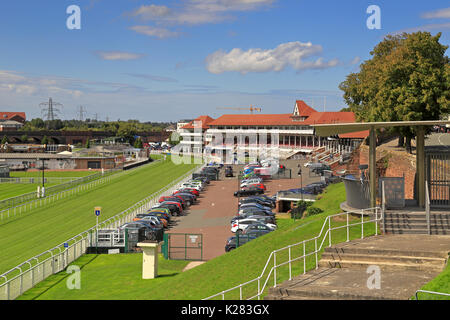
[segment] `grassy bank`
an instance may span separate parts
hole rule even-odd
[[[138,254],[126,255],[116,255],[108,257],[98,257],[83,269],[81,290],[68,290],[64,281],[55,284],[55,277],[68,276],[63,273],[51,277],[41,284],[46,288],[44,293],[40,288],[30,289],[22,298],[31,299],[160,299],[168,300],[173,299],[201,299],[259,276],[268,258],[271,251],[318,235],[327,215],[339,212],[339,205],[345,198],[345,189],[342,183],[328,187],[326,193],[315,205],[325,210],[324,213],[301,220],[280,219],[278,230],[254,240],[239,248],[209,261],[199,266],[181,273],[177,272],[170,274],[164,273],[163,277],[150,281],[141,279],[142,256]],[[333,243],[344,241],[346,237],[345,230],[333,232]],[[277,272],[277,281],[282,281],[286,279],[288,274],[288,268],[282,267]],[[303,272],[303,260],[294,264],[292,269],[295,275]],[[316,267],[312,256],[305,261],[307,270]],[[361,228],[354,228],[350,231],[354,237],[361,237]],[[372,233],[373,227],[365,225],[365,235]],[[244,294],[255,294],[250,287],[244,290]],[[174,261],[166,261],[160,256],[161,266]],[[279,254],[276,261],[281,261],[286,254]],[[238,297],[238,292],[226,297],[228,299]],[[337,225],[344,222],[336,221],[332,224]],[[269,283],[273,283],[273,277],[269,277]],[[307,245],[307,250],[312,249],[311,245]],[[80,264],[78,260],[73,264]]]

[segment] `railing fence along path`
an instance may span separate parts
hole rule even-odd
[[[327,216],[323,224],[319,235],[313,238],[302,241],[271,252],[263,269],[259,276],[251,280],[203,299],[208,300],[219,297],[224,301],[226,293],[232,295],[232,299],[246,300],[261,299],[272,278],[274,288],[281,282],[292,279],[295,276],[293,271],[294,263],[301,264],[300,273],[306,274],[307,270],[307,257],[314,259],[315,267],[317,270],[319,260],[318,256],[324,245],[332,246],[332,231],[346,229],[346,240],[348,243],[351,239],[350,228],[360,226],[361,230],[360,240],[367,236],[364,231],[364,225],[370,223],[375,223],[375,230],[374,234],[378,236],[379,224],[382,220],[382,215],[379,207],[363,209],[361,212],[348,212]],[[278,269],[286,265],[288,269],[287,276],[283,274],[277,274]],[[356,222],[351,224],[350,215],[359,215],[362,217]],[[332,222],[333,218],[339,221],[345,221],[344,225],[332,226]],[[244,297],[244,290],[248,291],[246,297]]]
[[[97,226],[95,226],[87,230],[44,252],[28,260],[6,272],[0,275],[0,300],[12,300],[18,297],[31,288],[51,275],[64,270],[71,263],[86,253],[87,248],[95,243]],[[191,174],[201,169],[202,165],[196,167],[158,191],[143,199],[127,209],[108,219],[98,224],[98,229],[116,228],[125,223],[133,220],[136,215],[145,212],[157,203],[159,198],[166,194],[170,194],[191,177]]]

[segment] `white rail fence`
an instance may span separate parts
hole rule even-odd
[[[96,226],[93,227],[38,255],[28,260],[6,272],[0,276],[0,300],[12,300],[18,297],[31,288],[51,275],[59,272],[63,270],[71,263],[86,253],[87,248],[95,243],[96,235]],[[136,215],[145,212],[157,203],[159,198],[164,195],[170,194],[191,177],[193,173],[201,169],[201,166],[197,166],[165,187],[147,197],[125,210],[99,224],[98,229],[104,229],[109,228],[114,229],[127,222],[132,221]]]
[[[364,225],[370,223],[375,223],[375,230],[374,234],[378,236],[379,224],[382,220],[381,209],[378,207],[365,209],[359,212],[348,212],[327,216],[323,224],[319,235],[313,238],[302,241],[271,252],[261,273],[258,277],[246,282],[208,297],[202,300],[208,300],[219,297],[223,300],[226,300],[225,296],[229,293],[232,299],[246,300],[261,299],[269,285],[269,281],[273,280],[273,287],[282,282],[293,278],[293,268],[297,262],[296,268],[300,268],[300,273],[306,274],[307,270],[307,257],[314,259],[315,267],[317,270],[319,262],[319,254],[326,244],[331,248],[332,242],[332,231],[346,229],[346,242],[351,241],[351,236],[350,229],[356,227],[360,226],[361,230],[361,239],[368,235],[364,233]],[[350,215],[360,215],[361,217],[357,222],[351,223]],[[332,218],[339,221],[344,220],[345,224],[340,223],[340,225],[332,226]],[[278,269],[287,266],[287,273],[277,274]]]
[[[47,195],[46,197],[36,198],[9,208],[0,211],[0,222],[7,219],[12,218],[35,209],[71,196],[76,195],[82,192],[88,191],[99,186],[106,184],[117,178],[127,174],[135,171],[116,171],[109,174],[110,175],[105,174],[104,178],[98,178],[93,180],[86,183],[76,185],[72,188],[63,190],[59,192]],[[155,160],[154,162],[150,163],[150,165],[155,164],[161,160]],[[138,170],[143,167],[138,167],[132,170]],[[36,196],[36,192],[32,194]]]

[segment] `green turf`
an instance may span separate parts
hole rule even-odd
[[[15,184],[1,183],[0,186],[0,200],[2,200],[10,198],[19,196],[27,193],[36,192],[37,188],[41,184]],[[46,184],[46,187],[48,187],[56,185],[57,184]]]
[[[2,256],[0,263],[0,274],[32,257],[45,251],[90,228],[95,225],[95,217],[92,210],[96,206],[101,206],[103,210],[100,219],[102,221],[119,213],[132,205],[162,188],[196,166],[192,165],[175,165],[169,159],[165,161],[151,164],[138,168],[111,181],[111,183],[102,185],[95,188],[33,210],[17,217],[4,220],[0,223],[0,245]]]
[[[69,299],[74,294],[78,295],[86,293],[86,296],[82,299],[117,299],[117,296],[123,294],[123,289],[128,290],[125,288],[132,290],[129,294],[130,299],[140,299],[138,291],[133,295],[133,291],[138,287],[142,289],[155,292],[164,287],[168,279],[182,272],[182,271],[188,263],[187,261],[165,260],[160,254],[158,270],[158,278],[150,280],[142,280],[142,254],[94,255],[89,254],[81,257],[71,265],[76,265],[80,267],[81,283],[81,288],[75,292],[71,290],[67,289],[67,280],[70,275],[64,271],[54,275],[50,276],[47,280],[40,283],[17,299],[20,300],[43,299],[57,299],[53,294],[64,294],[64,299]],[[122,287],[117,290],[112,290],[108,284],[112,282],[121,283]]]
[[[325,213],[300,220],[278,219],[278,230],[250,242],[237,249],[213,259],[204,264],[182,273],[176,273],[157,280],[164,284],[157,287],[156,282],[139,279],[141,272],[140,267],[141,261],[138,257],[134,262],[134,273],[129,273],[132,267],[121,265],[132,261],[118,256],[112,257],[109,264],[99,265],[94,261],[81,273],[86,285],[80,290],[67,290],[64,282],[53,285],[46,281],[41,285],[48,288],[46,292],[30,290],[23,298],[54,299],[162,299],[166,300],[175,299],[179,300],[188,299],[198,300],[245,282],[259,276],[268,258],[271,251],[318,235],[327,215],[334,214],[340,210],[336,204],[345,200],[345,189],[343,184],[337,184],[329,187],[322,199],[315,204],[325,209]],[[332,233],[332,243],[345,241],[346,237],[345,228]],[[278,283],[288,278],[288,267],[281,267],[277,274]],[[303,272],[303,261],[293,264],[294,275]],[[354,239],[361,236],[361,230],[358,226],[350,230]],[[306,260],[307,271],[315,267],[315,260],[311,257]],[[374,229],[372,225],[365,225],[365,235],[373,233]],[[256,293],[248,289],[256,289],[257,285],[244,289],[244,296]],[[239,298],[238,291],[231,295],[226,295],[227,300]],[[287,251],[278,255],[279,261],[287,256]],[[314,248],[314,243],[307,245],[307,250]],[[296,247],[297,253],[302,251],[302,247]],[[334,221],[333,226],[344,223]],[[273,277],[271,277],[269,283],[273,284]],[[161,264],[165,261],[160,258]]]

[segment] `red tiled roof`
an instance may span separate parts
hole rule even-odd
[[[313,113],[317,112],[316,110],[309,106],[302,100],[297,100],[296,102],[297,108],[299,112],[299,116],[302,117],[307,117],[311,115]]]
[[[201,122],[201,128],[204,129],[208,129],[209,127],[209,123],[210,123],[215,120],[214,119],[208,116],[206,116],[205,115],[197,118],[190,122],[186,125],[181,128],[184,129],[190,129],[199,128],[198,125],[194,126],[194,122]]]
[[[235,125],[252,126],[261,125],[259,126],[284,125],[292,125],[300,123],[294,121],[291,117],[292,114],[251,114],[247,115],[237,114],[225,114],[208,124],[211,126],[231,126]]]
[[[9,120],[16,116],[22,117],[24,122],[26,119],[26,117],[25,112],[0,112],[0,120]]]
[[[369,130],[365,130],[365,131],[354,132],[342,134],[339,134],[339,138],[343,138],[358,139],[364,139],[369,136]]]
[[[345,123],[351,123],[355,122],[355,116],[353,112],[315,112],[310,115],[304,122],[303,120],[303,124],[307,125],[318,124],[322,124]]]
[[[231,126],[235,125],[250,126],[257,126],[298,125],[324,124],[341,123],[348,123],[355,122],[355,117],[353,112],[313,112],[305,121],[294,121],[291,114],[264,114],[242,115],[229,115],[231,114],[224,115],[208,124],[210,126]]]

